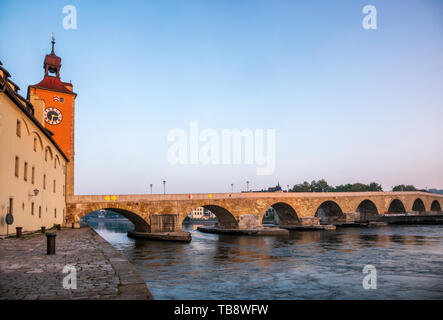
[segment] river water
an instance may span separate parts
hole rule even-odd
[[[125,255],[141,274],[155,299],[443,299],[443,226],[392,226],[376,228],[339,228],[334,231],[316,231],[292,232],[289,237],[254,237],[207,234],[194,230],[196,226],[184,226],[185,230],[191,232],[193,239],[191,243],[166,242],[135,240],[127,237],[126,232],[134,227],[126,220],[92,219],[87,222],[104,238]],[[376,269],[376,289],[369,290],[363,289],[364,265],[373,265]]]

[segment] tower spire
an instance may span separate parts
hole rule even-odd
[[[45,76],[52,74],[56,76],[58,78],[60,77],[61,59],[60,57],[56,56],[55,52],[54,54],[55,38],[53,31],[52,33],[52,41],[51,39],[52,46],[52,50],[50,54],[46,55],[44,62]]]
[[[54,49],[55,41],[54,32],[52,32],[52,42],[51,40],[52,46],[52,52],[50,53],[54,54]]]

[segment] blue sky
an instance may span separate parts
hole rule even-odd
[[[247,180],[251,181],[251,189],[261,189],[280,182],[283,186],[324,178],[331,184],[377,181],[387,190],[398,183],[413,184],[420,188],[431,187],[443,188],[443,3],[438,0],[406,1],[402,0],[296,1],[225,0],[137,1],[0,1],[0,59],[26,95],[26,87],[42,80],[44,55],[50,52],[50,33],[56,34],[56,54],[62,58],[61,76],[63,81],[71,80],[78,95],[76,102],[75,160],[76,194],[146,193],[153,182],[155,192],[162,192],[161,180],[167,180],[167,193],[228,192],[233,182],[237,191],[245,189]],[[189,130],[189,121],[199,121],[200,127],[218,130],[234,128],[276,129],[276,169],[272,176],[257,176],[254,165],[170,165],[167,160],[167,151],[171,144],[166,138],[169,131],[175,128]],[[369,3],[377,8],[378,30],[362,29],[363,7]],[[64,30],[62,9],[67,3],[77,7],[78,30]]]

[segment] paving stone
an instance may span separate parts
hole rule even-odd
[[[89,228],[65,229],[56,232],[56,255],[46,255],[46,237],[42,234],[25,235],[22,239],[12,238],[0,239],[0,300],[16,300],[20,299],[33,300],[56,300],[73,299],[94,300],[109,299],[138,300],[153,299],[144,281],[133,266],[114,248],[93,230]],[[75,266],[77,275],[77,289],[63,289],[63,280],[68,274],[62,272],[66,265]]]

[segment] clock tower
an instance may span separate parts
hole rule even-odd
[[[52,35],[52,49],[51,53],[46,55],[43,66],[45,74],[43,80],[37,84],[29,86],[27,97],[30,102],[34,105],[35,111],[35,116],[53,136],[55,141],[69,159],[66,169],[66,195],[74,195],[74,121],[75,101],[77,94],[73,92],[73,88],[72,84],[61,81],[60,76],[61,62],[61,58],[55,55],[54,48],[55,42],[54,35]]]

